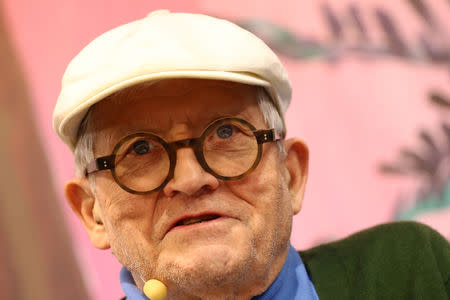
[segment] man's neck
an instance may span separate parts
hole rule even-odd
[[[239,282],[221,286],[219,281],[217,286],[207,288],[205,290],[203,287],[193,290],[180,289],[179,285],[167,282],[163,282],[168,286],[168,294],[167,299],[184,299],[189,300],[206,299],[210,300],[221,299],[234,299],[239,300],[250,299],[255,296],[263,293],[274,281],[282,269],[287,257],[289,249],[289,245],[281,254],[275,255],[276,259],[274,261],[248,267],[252,272],[246,272]],[[143,290],[144,282],[140,277],[134,273],[132,273],[133,278],[137,286],[141,291]]]

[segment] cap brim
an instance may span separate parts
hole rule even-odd
[[[82,120],[91,106],[112,94],[116,92],[141,83],[159,80],[177,78],[191,78],[217,80],[221,80],[259,86],[270,87],[270,83],[254,74],[245,72],[218,71],[198,70],[185,70],[181,71],[172,71],[148,74],[122,80],[114,84],[109,84],[107,88],[91,96],[87,99],[83,101],[79,101],[80,105],[76,107],[69,107],[66,117],[61,122],[59,126],[60,137],[68,144],[73,151],[77,142],[76,139],[78,129]]]

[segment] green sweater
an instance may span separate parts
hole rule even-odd
[[[299,252],[319,296],[320,300],[359,299],[428,299],[437,300],[450,298],[450,244],[439,233],[424,225],[413,222],[401,222],[382,225],[360,232],[342,240]]]

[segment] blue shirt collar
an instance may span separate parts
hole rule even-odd
[[[312,282],[309,276],[298,252],[291,246],[290,247],[286,261],[282,269],[276,279],[264,293],[252,298],[255,300],[269,300],[267,299],[276,300],[317,300],[319,299]]]
[[[141,290],[137,287],[133,278],[130,271],[128,270],[124,267],[123,266],[120,272],[120,282],[123,290],[127,298],[125,299],[130,300],[148,300],[148,299]]]
[[[311,280],[302,261],[300,256],[292,246],[290,246],[287,259],[281,271],[275,280],[265,292],[253,298],[256,300],[264,300],[268,299],[275,300],[285,300],[289,299],[296,300],[318,300],[318,297]],[[123,267],[120,272],[120,280],[122,288],[128,300],[149,300],[137,286],[136,286],[131,274],[127,269]]]

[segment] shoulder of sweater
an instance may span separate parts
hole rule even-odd
[[[396,222],[376,226],[356,233],[346,238],[299,252],[315,286],[322,290],[329,291],[338,291],[343,299],[353,297],[356,289],[370,291],[372,282],[376,282],[378,286],[384,286],[387,291],[389,290],[389,281],[393,285],[400,284],[408,278],[413,282],[416,280],[424,282],[424,289],[427,282],[439,281],[449,289],[450,267],[450,243],[436,231],[428,226],[415,222]],[[358,297],[366,296],[359,293]]]
[[[383,224],[366,229],[353,234],[345,238],[332,242],[317,246],[311,249],[299,251],[301,257],[306,259],[317,254],[318,252],[334,250],[343,250],[347,249],[350,251],[370,249],[373,246],[387,243],[387,246],[401,248],[409,245],[418,243],[422,244],[426,243],[438,249],[441,247],[445,248],[449,248],[449,242],[435,230],[424,224],[411,221],[402,221]]]

